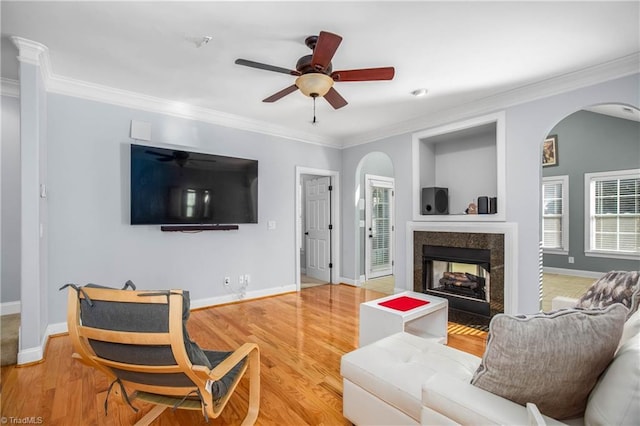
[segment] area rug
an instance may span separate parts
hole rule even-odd
[[[17,363],[18,344],[18,334],[20,323],[20,314],[12,314],[10,315],[6,315],[0,316],[0,365],[3,366],[15,364]]]

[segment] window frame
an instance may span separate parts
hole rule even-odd
[[[542,178],[541,195],[541,246],[544,254],[569,255],[569,175],[561,175],[559,176],[548,176]],[[550,183],[560,183],[562,188],[562,194],[561,198],[562,202],[562,214],[560,215],[562,231],[561,236],[561,242],[562,246],[559,248],[544,247],[544,220],[545,216],[544,211],[544,185]]]
[[[630,260],[640,260],[640,253],[626,253],[617,251],[599,250],[593,248],[593,242],[595,238],[595,219],[595,182],[603,180],[618,180],[628,178],[640,178],[640,169],[623,170],[600,172],[584,173],[585,222],[584,229],[584,248],[585,256]]]

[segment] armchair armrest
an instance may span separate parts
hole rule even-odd
[[[575,307],[575,306],[578,301],[579,300],[575,298],[571,298],[563,296],[557,296],[552,299],[552,309],[553,311],[565,308],[571,308]]]
[[[423,410],[428,409],[436,412],[458,424],[504,425],[513,424],[525,425],[529,423],[529,411],[523,406],[443,373],[437,373],[424,383],[422,389],[422,400]],[[547,426],[564,424],[546,416],[540,415]]]

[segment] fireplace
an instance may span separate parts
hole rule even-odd
[[[490,250],[486,249],[451,247],[423,245],[423,285],[422,292],[448,299],[450,308],[473,313],[484,316],[490,317]]]
[[[504,234],[449,232],[414,231],[414,291],[421,292],[448,299],[449,303],[449,320],[469,326],[487,327],[491,319],[495,314],[504,312]]]

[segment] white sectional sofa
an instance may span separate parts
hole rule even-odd
[[[626,320],[615,356],[597,382],[589,397],[584,417],[561,422],[540,414],[535,404],[520,404],[470,384],[483,359],[408,333],[397,333],[344,355],[341,364],[344,388],[343,399],[343,415],[355,425],[452,425],[456,424],[501,425],[556,425],[560,424],[581,425],[617,425],[640,424],[640,312],[636,313]],[[581,365],[574,365],[577,371]]]

